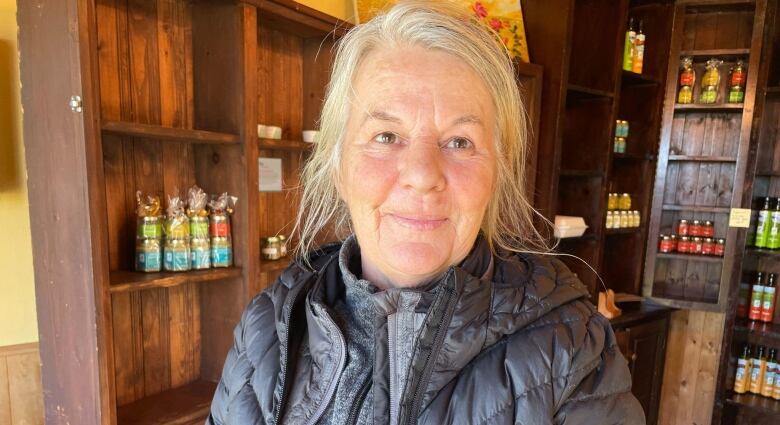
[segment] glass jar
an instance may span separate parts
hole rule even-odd
[[[699,102],[703,104],[712,104],[717,102],[718,90],[720,83],[720,72],[718,67],[722,64],[722,60],[713,58],[707,61],[704,74],[701,80],[701,88],[699,96]]]
[[[693,59],[690,57],[686,57],[681,60],[681,68],[679,78],[679,84],[680,88],[678,94],[677,102],[681,104],[690,104],[693,100],[693,88],[696,79],[695,72],[693,68]]]
[[[286,257],[288,254],[288,245],[287,247],[288,242],[287,237],[284,235],[278,235],[279,242],[280,246],[280,253],[281,257]]]
[[[232,265],[233,252],[232,249],[232,240],[228,237],[215,237],[211,239],[211,259],[212,267],[217,268],[226,268]]]
[[[690,237],[688,236],[680,236],[678,240],[677,249],[678,252],[683,253],[690,253],[691,251],[691,246]]]
[[[172,239],[166,239],[164,250],[164,270],[173,272],[186,271],[191,269],[190,249],[190,240]],[[189,230],[189,226],[187,226],[187,231]]]
[[[677,228],[677,235],[682,236],[688,236],[690,233],[690,226],[688,220],[684,219],[680,219],[678,223]]]
[[[261,255],[263,259],[272,261],[280,259],[282,255],[281,252],[280,239],[276,236],[272,236],[264,239],[261,249]]]
[[[630,220],[628,211],[621,211],[620,214],[620,228],[625,228],[630,227]]]
[[[693,221],[690,226],[689,233],[690,236],[701,237],[702,235],[702,226],[700,221],[698,220],[693,220]]]
[[[206,216],[194,215],[190,217],[190,234],[192,238],[197,239],[209,239],[209,218]]]
[[[211,258],[210,241],[208,237],[204,238],[193,238],[190,243],[191,267],[194,270],[199,270],[211,268]],[[208,231],[208,222],[206,219],[206,234]]]
[[[138,238],[136,245],[136,253],[135,270],[141,272],[159,272],[161,269],[161,241],[158,239],[144,239]]]
[[[609,210],[614,210],[618,209],[618,195],[615,193],[609,193],[608,195],[607,208]]]
[[[708,220],[709,221],[704,221],[704,223],[701,228],[701,232],[703,237],[713,238],[714,236],[714,224],[713,222]]]
[[[162,239],[162,219],[158,216],[139,216],[137,219],[137,237],[140,239]]]
[[[714,255],[715,251],[715,246],[716,244],[713,238],[704,238],[703,241],[702,250],[702,254],[705,255]]]
[[[673,234],[671,235],[670,235],[672,246],[672,250],[673,252],[678,250],[678,236]]]
[[[624,193],[620,195],[619,199],[618,208],[621,210],[630,210],[632,202],[630,194],[626,193]]]
[[[607,229],[611,229],[614,227],[614,223],[613,219],[614,215],[612,211],[607,211],[606,216],[606,221],[605,226]]]
[[[221,238],[230,237],[231,233],[231,229],[230,220],[228,214],[223,212],[212,212],[209,218],[209,222],[210,224],[209,229],[210,237],[214,238],[219,237]]]
[[[715,239],[716,243],[716,244],[714,248],[714,253],[713,255],[722,257],[723,255],[724,257],[725,249],[725,239],[721,238]]]
[[[689,251],[691,253],[698,254],[702,254],[703,252],[703,239],[700,237],[693,237]]]
[[[664,253],[669,253],[673,252],[673,245],[671,237],[666,235],[661,234],[660,236],[659,234],[659,252]]]

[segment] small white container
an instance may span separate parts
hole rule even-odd
[[[313,130],[305,130],[302,132],[303,140],[304,142],[311,143],[316,143],[317,140],[319,135],[319,131]]]
[[[281,127],[273,126],[267,126],[266,129],[266,136],[267,138],[276,139],[281,139],[282,137],[282,129]]]
[[[257,127],[257,137],[260,138],[266,138],[267,130],[267,126],[266,126],[262,124],[258,124]]]
[[[578,237],[583,235],[588,227],[585,223],[583,217],[567,216],[561,216],[555,215],[554,232],[554,236],[559,239],[564,238]]]

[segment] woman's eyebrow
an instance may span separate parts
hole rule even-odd
[[[478,116],[471,114],[465,115],[458,118],[453,121],[452,126],[463,124],[474,124],[479,125],[484,127],[484,123]]]
[[[385,111],[371,111],[366,113],[363,120],[363,124],[370,119],[374,120],[390,122],[401,124],[403,120]],[[473,114],[469,114],[460,117],[454,120],[451,125],[454,126],[464,124],[474,124],[484,126],[483,121],[477,116]]]

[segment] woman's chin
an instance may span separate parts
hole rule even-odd
[[[430,244],[422,242],[405,242],[394,244],[393,248],[384,253],[385,261],[400,274],[406,275],[411,279],[415,277],[421,278],[430,277],[446,268],[447,255],[442,249],[438,249],[434,246]]]

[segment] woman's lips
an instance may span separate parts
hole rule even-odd
[[[402,215],[390,213],[388,215],[394,219],[400,226],[416,230],[423,231],[436,229],[447,221],[447,218],[422,217],[416,216]]]

